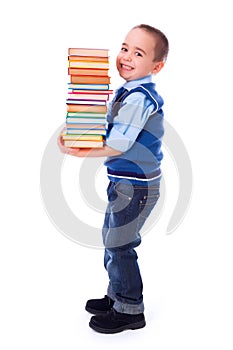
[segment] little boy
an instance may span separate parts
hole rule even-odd
[[[108,123],[106,141],[104,147],[99,149],[87,149],[65,148],[60,135],[59,145],[62,152],[79,157],[107,157],[105,163],[110,182],[107,191],[108,201],[102,233],[105,250],[104,255],[104,265],[109,277],[109,283],[105,297],[101,299],[92,299],[87,301],[86,310],[93,314],[89,324],[91,328],[100,333],[115,333],[129,329],[138,329],[145,326],[144,308],[142,291],[143,286],[135,249],[141,242],[140,230],[158,200],[161,175],[160,165],[162,159],[161,140],[164,133],[163,124],[163,100],[155,90],[155,85],[152,81],[152,75],[156,74],[163,68],[168,54],[169,46],[167,38],[160,30],[145,24],[141,24],[131,29],[125,39],[116,60],[116,64],[119,74],[127,82],[118,90],[109,106],[107,119]]]

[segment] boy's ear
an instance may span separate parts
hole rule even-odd
[[[157,74],[164,66],[165,62],[161,62],[163,61],[155,63],[155,65],[152,73],[155,74]]]

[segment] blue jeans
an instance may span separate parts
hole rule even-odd
[[[140,231],[147,218],[154,207],[159,197],[159,184],[151,186],[140,186],[122,182],[110,182],[107,191],[108,201],[102,233],[103,233],[103,240],[105,248],[104,265],[108,273],[109,279],[109,284],[107,292],[108,296],[115,301],[113,308],[119,312],[131,314],[138,314],[144,311],[143,297],[142,293],[143,285],[137,259],[138,258],[135,249],[141,242]]]

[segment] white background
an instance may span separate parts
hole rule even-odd
[[[22,1],[7,1],[0,8],[1,44],[1,178],[0,295],[0,349],[105,349],[139,349],[152,347],[159,350],[216,349],[232,350],[233,345],[232,334],[233,323],[232,244],[232,129],[230,124],[232,117],[232,19],[229,1],[168,1],[67,1]],[[146,235],[138,252],[144,286],[147,325],[144,329],[108,336],[95,333],[88,326],[90,316],[84,309],[87,298],[104,296],[107,279],[102,263],[103,251],[76,244],[59,233],[46,214],[40,195],[40,165],[44,150],[52,134],[65,120],[65,103],[67,84],[67,47],[105,47],[110,49],[113,89],[121,83],[114,66],[115,57],[126,34],[131,27],[141,23],[151,24],[165,32],[170,42],[170,52],[167,64],[156,79],[158,90],[165,100],[165,116],[181,137],[188,151],[192,163],[194,180],[192,201],[184,221],[172,235],[166,235],[166,228],[174,206],[174,196],[178,187],[173,161],[165,154],[164,169],[167,186],[167,200],[163,215],[153,231]],[[81,160],[75,159],[66,163],[74,169],[79,167]],[[67,185],[64,179],[64,191],[70,191]]]

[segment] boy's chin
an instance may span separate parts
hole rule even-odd
[[[127,81],[135,80],[133,79],[135,78],[127,74],[121,73],[119,73],[120,77]]]
[[[140,76],[137,76],[133,74],[127,74],[126,72],[118,71],[121,78],[122,78],[128,82],[129,81],[141,79],[145,76],[138,75]]]

